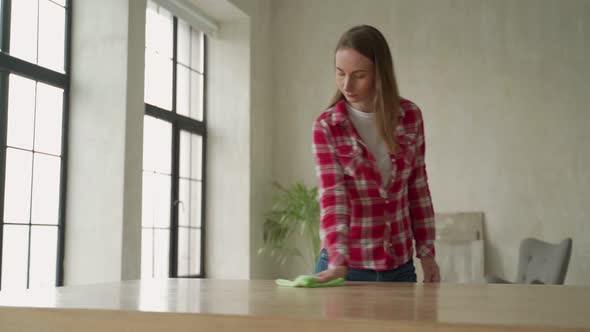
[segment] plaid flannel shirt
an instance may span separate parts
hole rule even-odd
[[[342,266],[359,269],[388,270],[393,269],[407,262],[413,257],[412,244],[414,239],[418,258],[435,255],[434,243],[435,235],[434,215],[424,162],[425,146],[422,115],[419,108],[409,100],[401,99],[400,119],[395,135],[400,147],[397,152],[390,154],[392,165],[391,178],[387,186],[381,186],[381,176],[376,166],[375,158],[365,145],[348,116],[345,101],[340,101],[333,107],[323,112],[315,121],[313,127],[313,148],[319,185],[321,219],[320,223],[322,246],[329,252],[329,267]]]

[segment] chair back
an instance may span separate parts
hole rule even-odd
[[[527,238],[521,241],[517,280],[516,283],[532,284],[532,283],[555,284],[563,284],[566,276],[572,249],[572,238],[566,238],[558,244],[553,244],[532,238]]]

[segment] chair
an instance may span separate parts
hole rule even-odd
[[[566,238],[558,244],[553,244],[532,238],[526,238],[521,243],[520,248],[517,279],[514,283],[527,284],[563,284],[565,279],[571,254],[572,246],[572,238]],[[496,276],[495,275],[486,276],[487,283],[512,283]]]

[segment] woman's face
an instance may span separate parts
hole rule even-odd
[[[372,101],[374,90],[374,70],[372,61],[354,49],[347,48],[338,50],[335,55],[336,77],[337,86],[346,99],[352,106],[361,110],[371,112],[370,106],[372,105]]]

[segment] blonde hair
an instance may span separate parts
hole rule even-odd
[[[386,144],[390,152],[395,152],[398,148],[398,143],[395,138],[394,131],[398,124],[398,116],[400,113],[400,98],[397,84],[394,72],[392,56],[386,40],[379,30],[369,25],[360,25],[351,28],[342,35],[336,47],[335,52],[342,49],[353,49],[371,60],[374,66],[374,90],[373,109],[376,114],[376,123],[380,136]],[[332,107],[341,100],[345,99],[339,89],[330,101],[330,107]]]

